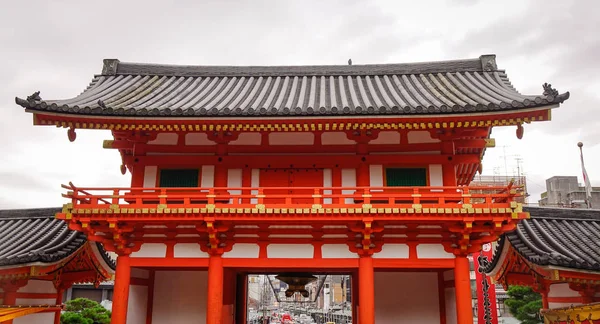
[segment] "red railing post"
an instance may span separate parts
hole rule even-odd
[[[313,197],[313,205],[322,205],[322,198],[321,189],[319,188],[314,188]]]
[[[214,205],[215,203],[216,192],[214,188],[209,188],[208,190],[207,199],[208,197],[207,202],[210,205]]]
[[[111,200],[111,204],[116,205],[120,204],[119,203],[119,189],[114,189],[113,192]],[[136,202],[137,204],[137,199]]]

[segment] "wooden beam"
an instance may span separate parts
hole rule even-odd
[[[200,165],[222,165],[228,168],[242,168],[247,165],[256,168],[298,168],[333,168],[341,166],[349,168],[356,167],[362,163],[375,164],[393,164],[409,166],[420,166],[432,164],[443,164],[447,163],[458,164],[471,164],[480,163],[480,157],[476,155],[453,155],[431,154],[395,154],[367,155],[365,161],[361,161],[362,156],[352,155],[307,155],[293,156],[264,154],[266,155],[231,155],[222,157],[201,155],[197,156],[183,155],[174,159],[172,155],[154,155],[138,157],[139,163],[145,165],[159,165],[164,168],[181,167],[196,167]]]

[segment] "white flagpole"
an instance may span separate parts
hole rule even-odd
[[[582,150],[583,144],[582,142],[578,142],[578,146],[580,150],[581,162],[582,170],[584,181],[586,196],[586,204],[588,208],[592,208],[592,201],[591,203],[592,195],[592,188],[591,183],[584,164],[583,152]]]

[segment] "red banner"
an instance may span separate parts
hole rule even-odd
[[[489,264],[493,254],[491,244],[484,244],[481,252],[473,253],[473,258],[476,276],[478,323],[483,324],[498,324],[498,319],[496,302],[495,285],[492,284],[490,278],[482,270]]]

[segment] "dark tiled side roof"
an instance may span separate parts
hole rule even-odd
[[[42,100],[38,92],[25,99],[16,98],[16,103],[31,110],[85,115],[144,116],[154,117],[177,116],[185,117],[212,116],[236,117],[259,116],[415,115],[501,111],[535,107],[561,103],[569,97],[569,93],[560,94],[546,84],[541,95],[522,95],[515,90],[504,71],[497,69],[494,55],[484,55],[478,59],[402,64],[318,66],[177,66],[120,62],[116,60],[105,60],[102,74],[95,77],[88,88],[77,97],[65,100]]]
[[[98,242],[96,242],[96,245],[99,251],[101,256],[104,261],[112,270],[116,270],[116,260],[112,258],[104,248],[102,244]]]
[[[503,249],[504,244],[510,244],[522,256],[532,263],[543,266],[551,265],[584,270],[600,271],[600,210],[558,208],[528,207],[523,209],[531,214],[531,218],[523,221],[517,225],[517,229],[502,236],[500,240],[493,259],[486,271],[490,272],[496,267],[499,257],[498,253]]]
[[[75,252],[86,243],[87,239],[84,233],[70,230],[65,222],[55,218],[55,214],[62,210],[58,208],[40,208],[34,209],[0,210],[0,266],[25,264],[34,262],[53,263],[65,258]],[[115,263],[99,243],[98,248],[106,263],[114,269]]]

